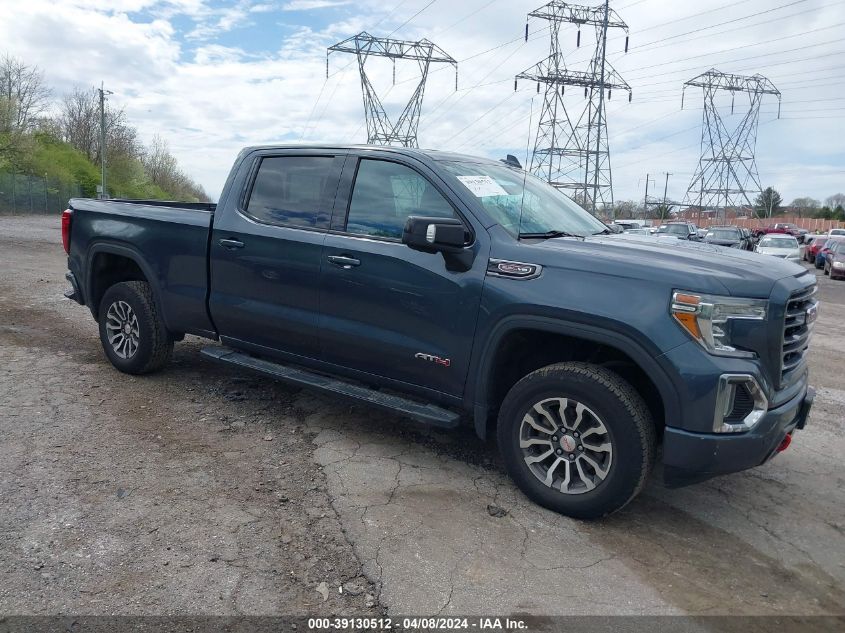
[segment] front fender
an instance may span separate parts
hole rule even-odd
[[[479,438],[486,439],[490,397],[489,391],[494,371],[494,359],[501,342],[508,333],[518,330],[537,330],[594,342],[598,344],[614,348],[626,354],[646,373],[656,386],[663,402],[665,420],[672,421],[681,419],[680,397],[672,378],[673,373],[666,361],[661,362],[662,355],[655,355],[646,347],[647,343],[640,342],[628,335],[605,328],[538,315],[512,315],[502,319],[493,326],[483,345],[473,359],[465,396],[465,406],[473,409],[474,425]]]

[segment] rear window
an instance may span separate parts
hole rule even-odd
[[[317,229],[328,229],[331,207],[328,192],[334,158],[318,156],[286,156],[282,157],[266,157],[261,160],[246,207],[247,214],[259,222],[281,225]]]
[[[792,237],[781,237],[783,236],[776,237],[765,237],[760,241],[759,246],[773,248],[797,248],[798,244],[796,239]]]

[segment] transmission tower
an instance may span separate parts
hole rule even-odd
[[[367,129],[367,144],[394,144],[409,147],[418,147],[417,133],[424,92],[430,63],[448,63],[455,67],[455,87],[457,91],[458,71],[457,61],[427,39],[416,41],[404,41],[387,38],[376,38],[364,31],[328,48],[326,70],[328,79],[329,66],[328,55],[335,52],[356,54],[362,88]],[[397,60],[413,60],[418,63],[421,73],[421,78],[409,101],[394,125],[390,120],[365,70],[365,63],[370,56],[389,58],[393,64],[393,84],[395,85],[396,76],[395,65]]]
[[[775,95],[778,100],[778,119],[780,115],[781,94],[769,79],[758,74],[750,77],[724,73],[712,69],[684,83],[682,95],[682,109],[684,96],[687,87],[702,87],[704,96],[703,119],[701,137],[701,154],[698,165],[684,199],[685,204],[702,209],[726,210],[730,207],[753,206],[750,195],[759,194],[762,189],[756,164],[755,153],[760,107],[764,95]],[[720,91],[727,91],[731,97],[731,116],[736,112],[736,93],[748,94],[748,105],[744,106],[741,119],[730,127],[716,105]]]
[[[554,0],[528,14],[529,18],[549,20],[551,39],[549,56],[531,68],[517,75],[514,86],[516,91],[518,79],[536,80],[538,94],[541,84],[545,84],[545,95],[536,135],[530,170],[573,197],[585,207],[596,212],[600,205],[609,208],[613,205],[612,178],[607,130],[606,101],[611,99],[613,89],[627,91],[629,102],[632,95],[630,87],[606,59],[608,28],[621,28],[626,32],[625,52],[628,48],[628,26],[608,4],[607,0],[600,6],[583,6]],[[563,24],[578,25],[576,44],[581,47],[581,25],[591,25],[595,28],[596,46],[586,71],[567,69],[561,47],[560,33]],[[583,88],[585,102],[567,108],[563,99],[566,86]],[[524,34],[528,40],[528,23]]]

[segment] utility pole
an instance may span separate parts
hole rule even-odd
[[[537,126],[533,153],[529,170],[572,197],[585,208],[596,213],[600,207],[613,208],[612,178],[607,128],[606,101],[610,100],[613,89],[626,92],[630,102],[632,90],[606,58],[608,29],[620,28],[626,33],[625,52],[628,48],[628,26],[605,0],[598,6],[575,5],[561,0],[552,0],[528,14],[529,19],[540,19],[549,22],[550,42],[549,56],[515,77],[514,87],[516,91],[520,79],[536,82],[538,94],[545,85],[543,105]],[[596,43],[587,70],[574,70],[567,67],[561,40],[561,30],[567,23],[578,27],[576,46],[581,45],[581,26],[594,29]],[[577,101],[583,88],[583,106]],[[565,97],[566,87],[576,88]],[[526,23],[525,38],[527,42],[529,30]]]
[[[666,179],[665,182],[663,202],[661,210],[661,221],[664,217],[664,214],[667,210],[667,202],[668,180],[671,173],[665,172]]]
[[[645,190],[644,201],[644,209],[647,214],[648,208],[648,188],[649,184],[650,174],[647,173],[646,178]]]
[[[601,159],[601,145],[603,125],[606,125],[604,100],[605,92],[606,51],[608,22],[609,0],[605,0],[601,37],[600,74],[600,79],[598,88],[599,98],[597,113],[595,156],[595,165],[593,175],[593,213],[597,213],[596,198],[596,193],[599,189],[599,179]],[[608,182],[613,183],[610,174],[610,163],[607,159]],[[612,183],[610,189],[610,201],[613,205]]]
[[[396,145],[415,148],[419,146],[417,135],[425,88],[429,73],[429,68],[432,63],[444,63],[455,67],[455,89],[458,89],[458,62],[429,40],[409,41],[375,37],[366,32],[362,32],[328,48],[326,67],[327,79],[329,67],[328,55],[337,52],[356,55],[362,88],[367,129],[367,143],[377,145]],[[389,59],[393,62],[393,82],[395,86],[395,60],[415,60],[420,68],[421,78],[414,92],[395,123],[390,120],[365,70],[365,63],[369,57],[381,57]]]
[[[100,197],[104,199],[107,198],[106,179],[106,133],[105,110],[105,96],[113,93],[104,89],[103,82],[98,90],[99,95],[100,117],[100,147],[101,169],[101,192]]]
[[[764,96],[768,95],[777,98],[779,106],[778,119],[780,115],[781,92],[763,75],[743,76],[721,72],[715,69],[710,70],[686,82],[682,94],[682,110],[685,90],[689,87],[702,88],[704,100],[699,162],[684,199],[685,204],[699,198],[699,206],[715,210],[717,215],[725,218],[729,207],[753,206],[751,195],[762,192],[755,156],[760,107]],[[747,95],[748,103],[738,114],[742,115],[737,123],[729,126],[727,118],[719,112],[718,96],[727,94],[731,95],[731,115],[735,112],[737,96]]]

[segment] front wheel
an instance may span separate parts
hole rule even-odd
[[[142,374],[156,371],[165,365],[170,358],[173,348],[173,341],[168,335],[165,327],[157,311],[157,307],[149,283],[140,281],[120,282],[107,289],[100,303],[99,314],[99,330],[101,342],[106,355],[115,368],[128,374]]]
[[[548,366],[532,372],[516,383],[507,395],[500,409],[497,432],[499,448],[508,472],[522,491],[536,503],[565,515],[583,519],[597,518],[619,510],[640,492],[654,464],[656,448],[656,432],[651,416],[643,400],[630,385],[613,372],[599,366],[578,362],[568,362]]]

